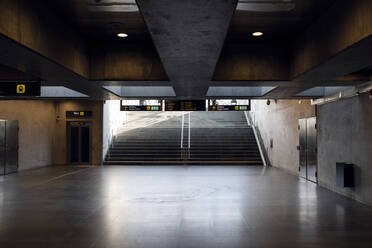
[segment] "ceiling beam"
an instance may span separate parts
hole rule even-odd
[[[191,0],[185,1],[163,0],[150,1],[144,0],[137,0],[138,5],[150,32],[169,79],[174,86],[178,98],[204,98],[213,75],[227,32],[231,19],[237,4],[237,0],[212,1],[208,0]]]

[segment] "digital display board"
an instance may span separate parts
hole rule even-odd
[[[0,82],[0,96],[8,96],[12,97],[23,96],[40,96],[41,94],[41,83],[39,82]]]
[[[121,105],[121,111],[162,111],[161,106],[131,106]]]
[[[204,100],[166,100],[165,103],[165,111],[206,111],[206,101]]]
[[[92,117],[92,111],[66,111],[66,118],[88,118]]]
[[[121,101],[120,110],[123,111],[162,111],[162,101],[160,100],[123,100]]]
[[[250,111],[250,106],[248,105],[234,105],[236,106],[230,105],[212,105],[214,106],[209,106],[208,111]]]
[[[238,100],[230,99],[227,99],[223,100],[209,100],[208,109],[208,111],[250,111],[251,109],[250,104],[250,100]]]

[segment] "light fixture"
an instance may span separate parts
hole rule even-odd
[[[263,35],[263,32],[256,32],[252,33],[253,36],[258,37]]]
[[[124,33],[118,33],[117,36],[121,38],[125,38],[128,37],[128,34]]]

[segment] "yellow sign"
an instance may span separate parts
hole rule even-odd
[[[147,106],[147,109],[148,111],[151,110],[151,106]]]
[[[17,94],[25,94],[26,90],[26,88],[24,84],[21,84],[17,85],[17,90],[16,88]]]
[[[80,116],[84,116],[85,114],[85,112],[80,112]]]
[[[235,110],[239,111],[237,110],[239,110],[239,106],[235,106]]]

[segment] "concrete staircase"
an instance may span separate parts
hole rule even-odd
[[[223,165],[238,164],[263,165],[252,128],[248,126],[243,112],[226,112],[222,113],[210,112],[193,112],[191,115],[191,124],[187,114],[185,116],[183,145],[184,149],[180,149],[181,141],[181,122],[182,116],[180,113],[173,116],[169,114],[153,114],[153,117],[162,121],[147,121],[152,119],[148,117],[146,123],[150,123],[137,128],[129,127],[134,123],[129,123],[115,139],[106,157],[104,164],[111,165],[123,165],[152,164],[167,165],[178,164]],[[189,124],[190,126],[190,149],[186,149],[188,146],[188,140]],[[140,119],[137,118],[135,126],[141,126]]]

